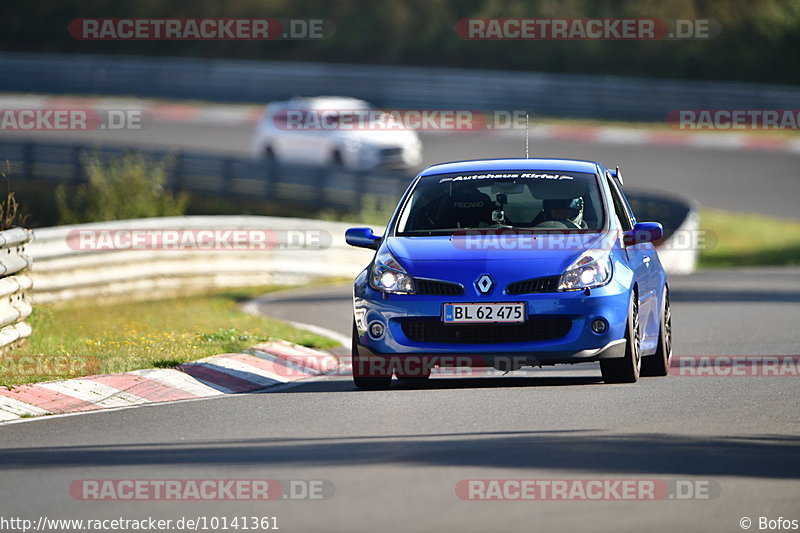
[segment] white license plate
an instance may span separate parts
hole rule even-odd
[[[464,303],[466,304],[446,303],[443,306],[443,312],[442,319],[444,323],[520,323],[525,322],[526,315],[525,302],[511,302],[507,303]]]

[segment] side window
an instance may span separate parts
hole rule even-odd
[[[620,221],[623,230],[627,231],[632,229],[631,218],[624,200],[623,200],[620,192],[614,180],[607,176],[607,180],[611,193],[615,211],[617,216]]]

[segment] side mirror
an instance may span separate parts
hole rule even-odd
[[[346,243],[352,246],[372,249],[376,251],[382,241],[381,237],[374,235],[372,228],[351,228],[346,230],[345,237]]]
[[[661,240],[663,237],[663,228],[661,224],[656,222],[639,222],[641,223],[636,223],[633,229],[624,233],[624,245],[629,246],[649,242],[655,242]]]

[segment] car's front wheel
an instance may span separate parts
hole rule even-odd
[[[642,362],[641,375],[651,377],[665,376],[669,374],[669,369],[672,352],[672,330],[671,313],[668,287],[664,287],[662,302],[662,313],[659,330],[659,336],[657,350],[655,354],[643,358]]]
[[[372,365],[369,357],[363,357],[358,354],[358,334],[355,322],[353,319],[352,330],[352,344],[351,349],[353,382],[357,388],[367,390],[378,390],[387,389],[390,385],[392,376],[391,371],[387,375],[383,365]]]
[[[625,354],[624,358],[600,359],[602,377],[606,383],[632,383],[638,380],[641,368],[640,333],[638,295],[633,291],[629,305],[627,325],[625,335],[626,343]]]

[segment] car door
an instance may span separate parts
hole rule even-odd
[[[309,134],[308,127],[308,110],[299,106],[285,109],[275,119],[276,131],[274,142],[276,152],[282,161],[292,163],[298,163],[309,162],[307,146]]]
[[[651,243],[638,243],[625,247],[629,266],[634,272],[634,278],[638,286],[639,314],[642,342],[642,349],[648,351],[654,347],[658,336],[658,310],[657,283],[658,277],[656,273],[658,262],[655,256],[655,249]],[[615,210],[623,231],[628,231],[632,229],[636,221],[628,203],[617,183],[608,173],[607,178],[613,201]]]

